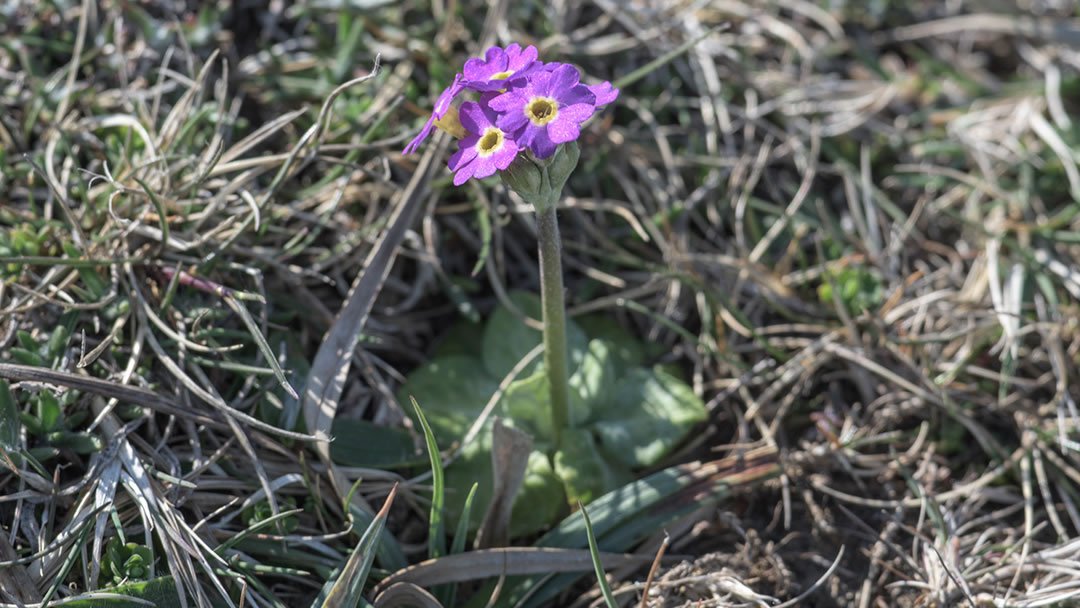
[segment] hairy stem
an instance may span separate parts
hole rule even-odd
[[[550,387],[551,409],[555,445],[558,446],[562,430],[567,427],[569,418],[568,360],[566,336],[566,319],[561,261],[561,246],[556,214],[556,205],[550,204],[537,212],[543,324],[544,359]]]

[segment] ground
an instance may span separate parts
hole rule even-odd
[[[416,605],[483,605],[507,565],[584,564],[583,576],[555,580],[530,599],[514,576],[499,589],[498,605],[583,605],[604,602],[585,554],[543,553],[533,545],[586,549],[580,518],[517,537],[496,562],[472,550],[428,566],[432,484],[422,429],[399,391],[409,375],[442,352],[471,345],[463,320],[482,320],[514,292],[539,292],[533,211],[496,177],[455,187],[445,164],[456,143],[440,134],[411,155],[401,155],[463,63],[493,45],[536,45],[543,60],[573,63],[587,83],[615,82],[620,96],[581,130],[581,159],[559,206],[568,307],[573,318],[602,316],[639,341],[649,362],[687,380],[709,416],[662,464],[636,471],[631,493],[665,486],[656,503],[595,502],[602,548],[647,556],[606,567],[617,602],[650,606],[1068,606],[1080,592],[1080,383],[1080,134],[1074,121],[1080,89],[1080,16],[1068,2],[629,1],[536,2],[458,1],[160,2],[9,2],[0,6],[0,555],[0,605],[37,605],[64,599],[83,607],[119,591],[167,605],[336,605],[374,598],[396,570]],[[551,544],[568,529],[578,530],[572,544]],[[665,558],[648,572],[666,534]],[[404,605],[386,595],[376,605]]]

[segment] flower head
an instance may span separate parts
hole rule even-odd
[[[551,71],[540,71],[527,80],[523,86],[513,88],[489,101],[489,106],[500,114],[497,122],[499,127],[512,134],[520,146],[529,148],[537,158],[547,158],[553,154],[558,144],[577,139],[580,134],[579,125],[590,117],[595,112],[596,96],[587,86],[579,84],[580,75],[577,69],[564,63]]]
[[[496,125],[498,116],[488,105],[485,98],[481,98],[481,102],[463,102],[459,113],[461,122],[470,133],[460,142],[458,151],[449,159],[449,168],[455,172],[453,183],[459,186],[472,177],[481,178],[492,176],[496,170],[506,169],[514,160],[519,150],[518,144]]]
[[[530,45],[524,49],[515,43],[504,48],[492,47],[487,50],[484,59],[474,58],[467,60],[464,66],[464,84],[467,89],[480,92],[497,91],[505,90],[509,86],[521,83],[533,73],[540,70],[543,64],[537,60],[538,53],[536,48]]]
[[[581,84],[579,71],[571,65],[556,62],[542,63],[534,46],[522,47],[515,43],[504,47],[490,47],[484,57],[468,59],[452,84],[438,97],[431,116],[419,133],[405,148],[404,155],[414,152],[436,126],[460,139],[459,150],[450,157],[449,167],[455,172],[454,185],[460,185],[472,177],[487,177],[498,171],[506,171],[520,151],[527,150],[527,160],[546,171],[549,164],[558,159],[559,147],[579,138],[581,124],[592,116],[598,108],[615,100],[620,92],[608,82],[592,85]],[[465,102],[458,113],[453,111],[452,101],[465,90],[480,94],[479,100]],[[561,185],[575,166],[578,152],[565,155],[566,171],[556,170]],[[527,166],[519,164],[517,173],[530,175]]]

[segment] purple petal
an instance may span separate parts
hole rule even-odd
[[[489,102],[498,94],[494,93],[485,93],[477,102],[481,109],[488,126],[496,126],[500,114],[490,107]]]
[[[524,91],[529,97],[536,96],[549,96],[553,80],[551,72],[541,71],[533,76],[528,86]]]
[[[462,104],[459,113],[459,118],[462,124],[470,133],[481,134],[485,128],[493,125],[485,114],[481,105],[476,102],[470,101]]]
[[[492,47],[487,50],[484,59],[472,58],[466,61],[463,70],[465,80],[463,86],[475,90],[489,80],[491,76],[500,72],[506,71],[509,59],[505,51],[498,47]]]
[[[506,140],[502,148],[490,157],[493,164],[497,169],[505,169],[513,162],[519,151],[518,145],[511,140]]]
[[[512,90],[495,96],[487,102],[488,107],[498,112],[510,112],[522,107],[527,101],[525,97],[521,95],[521,91],[517,90]]]
[[[412,139],[402,152],[403,155],[411,154],[418,148],[421,143],[425,140],[432,130],[436,119],[433,114],[428,120],[417,136]]]
[[[547,126],[547,133],[551,141],[555,143],[562,143],[574,140],[578,138],[580,134],[579,123],[569,119],[564,119],[561,113],[559,117]]]
[[[552,76],[550,85],[550,91],[555,94],[565,91],[569,91],[579,84],[580,74],[574,66],[564,64],[552,72]]]
[[[509,66],[511,69],[520,70],[531,63],[537,60],[538,52],[535,46],[530,45],[516,55],[517,56],[511,55],[511,60]]]
[[[453,100],[465,88],[461,82],[462,78],[462,74],[457,74],[452,84],[440,94],[434,106],[433,113],[437,119],[441,119],[445,114],[449,108]]]
[[[553,155],[557,147],[557,143],[553,142],[549,136],[546,129],[537,129],[534,139],[529,146],[535,156],[541,159],[547,158]]]
[[[560,107],[558,116],[552,124],[556,122],[567,121],[579,124],[592,116],[595,111],[595,107],[592,104],[584,103],[564,107]]]
[[[619,89],[613,87],[611,83],[606,81],[596,85],[586,87],[593,93],[596,99],[595,106],[598,107],[611,103],[618,97]]]
[[[506,51],[500,47],[495,46],[488,49],[485,54],[486,62],[492,67],[497,68],[493,71],[504,71],[508,63],[508,59]]]
[[[543,129],[531,125],[531,123],[526,123],[526,126],[513,133],[513,139],[520,148],[531,147],[534,140]]]
[[[453,182],[455,186],[459,186],[463,184],[472,177],[476,169],[476,163],[472,162],[460,168],[454,175]]]
[[[401,154],[412,154],[419,146],[430,134],[434,127],[434,123],[438,120],[444,117],[454,99],[464,88],[461,80],[463,75],[457,74],[453,83],[440,94],[434,106],[432,116],[428,119],[418,135],[412,139]]]
[[[508,133],[515,132],[529,124],[523,112],[511,112],[499,115],[496,124],[497,127]]]
[[[488,177],[494,174],[496,170],[496,167],[493,160],[494,155],[484,158],[478,158],[473,164],[475,168],[473,176],[479,179]]]
[[[483,73],[487,63],[483,60],[478,58],[470,58],[465,63],[463,67],[463,75],[467,81],[483,80]]]
[[[577,85],[571,88],[559,91],[555,93],[557,99],[561,106],[568,106],[578,104],[584,104],[595,105],[595,101],[596,97],[588,87],[584,85]]]
[[[459,148],[449,159],[448,165],[451,170],[456,170],[472,161],[477,155],[476,144],[479,140],[479,136],[475,135],[470,135],[459,142]]]

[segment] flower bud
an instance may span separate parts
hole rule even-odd
[[[520,154],[506,170],[499,171],[505,185],[516,192],[539,212],[548,207],[557,205],[563,188],[570,175],[576,167],[580,156],[580,150],[575,140],[560,146],[551,157],[544,159],[537,159],[529,152]]]
[[[541,193],[542,180],[541,169],[532,158],[530,154],[523,153],[518,155],[508,168],[499,172],[505,185],[516,192],[529,203],[536,205],[535,198]]]
[[[556,200],[561,197],[561,192],[569,177],[577,166],[580,156],[580,150],[577,140],[560,145],[555,154],[549,160],[547,169],[551,182],[551,186],[555,191]]]

